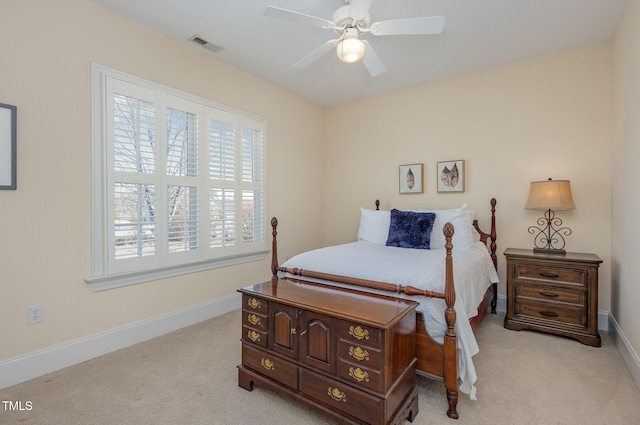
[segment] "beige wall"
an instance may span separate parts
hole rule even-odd
[[[612,275],[611,312],[636,355],[635,361],[639,363],[640,343],[640,265],[639,259],[640,247],[640,223],[637,218],[640,207],[640,192],[636,183],[640,180],[640,169],[637,164],[640,159],[640,43],[640,0],[630,0],[616,36],[614,48],[615,78],[615,123],[613,157],[613,180],[612,184],[613,200],[612,225]],[[640,386],[640,374],[635,380]]]
[[[318,158],[322,156],[323,112],[321,108],[228,66],[207,55],[116,15],[86,0],[13,0],[0,2],[1,26],[0,102],[18,107],[18,191],[0,191],[0,361],[20,355],[199,304],[234,293],[238,287],[269,279],[269,261],[256,262],[95,293],[84,280],[90,273],[90,64],[94,62],[224,104],[266,117],[268,121],[268,213],[281,219],[283,243],[298,251],[319,246],[322,240],[322,227],[304,227],[310,221],[320,223],[322,219],[322,170],[320,161],[293,161],[294,158]],[[33,304],[44,304],[44,323],[32,326],[26,325],[26,307]],[[306,238],[294,238],[292,229],[304,229]]]
[[[372,98],[330,109],[327,114],[325,160],[325,244],[346,242],[357,234],[359,206],[372,207],[378,197],[384,208],[431,208],[456,207],[465,202],[475,209],[481,223],[488,224],[490,197],[497,198],[497,215],[500,283],[499,292],[504,294],[504,249],[508,247],[533,247],[533,237],[526,231],[541,214],[537,211],[524,210],[530,182],[549,178],[570,180],[577,209],[557,213],[574,232],[567,239],[567,251],[596,252],[604,261],[601,269],[599,310],[609,311],[610,305],[611,150],[613,121],[612,108],[612,44],[604,43]],[[436,187],[436,161],[465,159],[466,189],[464,194],[438,194]],[[425,194],[398,194],[398,165],[408,163],[425,163]]]
[[[0,2],[0,16],[8,17],[0,28],[3,44],[0,71],[0,102],[18,105],[18,190],[0,192],[0,361],[233,294],[238,287],[268,277],[268,260],[96,293],[83,280],[89,275],[90,221],[90,64],[94,62],[268,118],[268,211],[280,219],[281,258],[321,245],[353,240],[357,231],[359,206],[371,207],[378,197],[384,208],[455,207],[466,201],[486,224],[490,197],[497,197],[500,291],[504,294],[504,247],[531,247],[531,237],[526,230],[540,214],[523,209],[530,181],[549,178],[571,179],[577,210],[559,213],[573,232],[566,245],[570,251],[596,252],[602,260],[599,310],[612,311],[638,353],[640,349],[637,272],[635,256],[637,225],[633,215],[640,201],[627,173],[639,173],[628,161],[637,157],[640,106],[628,90],[638,93],[639,50],[634,44],[640,19],[637,3],[629,11],[615,43],[616,85],[616,149],[613,155],[613,47],[606,43],[360,101],[326,110],[221,63],[215,59],[114,14],[86,0],[18,0]],[[465,159],[467,183],[465,194],[437,194],[435,166],[437,160]],[[398,195],[398,164],[425,163],[425,194]],[[44,304],[45,323],[26,326],[26,305]],[[613,254],[611,247],[611,186],[614,192]]]

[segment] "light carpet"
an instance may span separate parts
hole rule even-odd
[[[75,425],[190,425],[213,424],[306,425],[335,423],[323,415],[266,389],[256,387],[251,393],[237,386],[237,366],[241,359],[241,311],[236,311],[0,391],[0,401],[30,403],[31,410],[5,410],[0,403],[0,424]],[[456,421],[446,417],[446,399],[442,384],[423,378],[418,379],[420,410],[413,423],[419,425],[516,424],[565,425],[640,424],[640,392],[608,335],[602,332],[603,346],[598,348],[585,346],[571,339],[527,331],[510,331],[503,328],[504,314],[488,315],[478,331],[480,353],[474,357],[478,375],[478,400],[473,401],[461,393],[458,408],[461,418]]]

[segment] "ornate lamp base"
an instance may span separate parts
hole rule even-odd
[[[530,226],[528,230],[529,234],[535,234],[534,243],[535,246],[533,250],[536,253],[540,253],[560,255],[566,255],[565,247],[565,240],[563,236],[569,236],[573,232],[567,227],[562,227],[562,220],[556,217],[554,212],[549,208],[545,213],[545,217],[540,217],[537,221],[538,226]]]
[[[534,253],[550,254],[559,255],[566,255],[566,250],[562,249],[552,249],[540,248],[534,247],[533,250]]]

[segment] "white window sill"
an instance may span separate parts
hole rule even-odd
[[[260,251],[254,253],[237,255],[194,263],[149,270],[132,272],[106,276],[94,276],[85,278],[85,281],[91,284],[95,292],[146,282],[175,276],[245,263],[264,260],[266,256],[270,251]]]

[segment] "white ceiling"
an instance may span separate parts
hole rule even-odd
[[[374,0],[370,9],[371,21],[442,15],[446,17],[445,31],[440,35],[385,36],[362,35],[369,41],[387,68],[386,73],[372,78],[362,63],[343,64],[332,51],[306,69],[298,70],[291,66],[321,44],[336,37],[334,31],[264,16],[262,11],[269,5],[331,20],[334,11],[346,3],[341,0],[92,0],[103,6],[215,57],[220,60],[320,105],[334,105],[413,86],[600,42],[612,38],[628,0]],[[225,49],[214,54],[188,41],[194,34]]]

